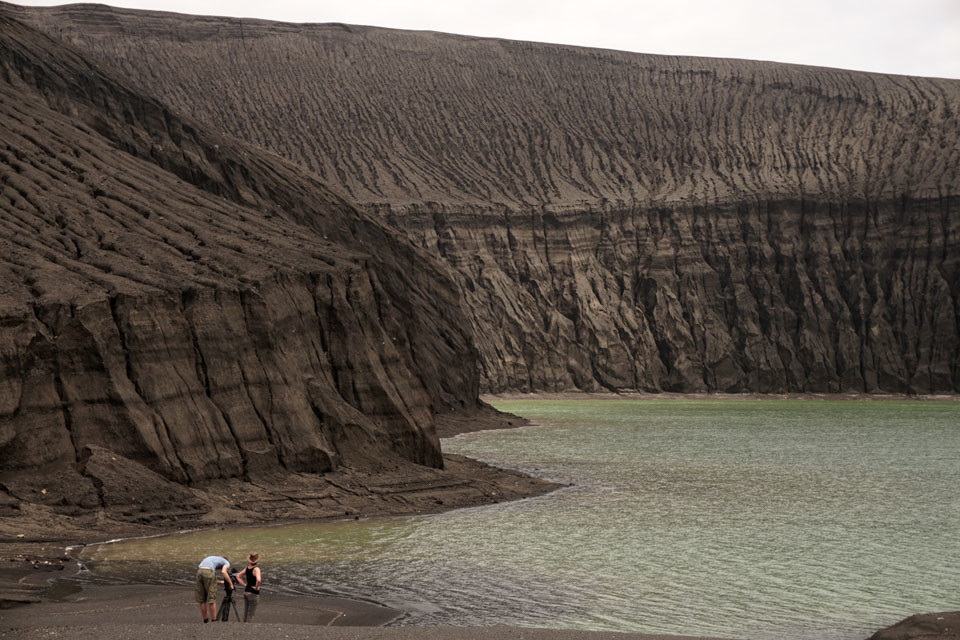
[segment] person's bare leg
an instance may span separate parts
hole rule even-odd
[[[207,604],[205,603],[201,603],[200,608],[202,616],[204,622],[206,622],[210,619],[208,617]]]
[[[211,619],[211,621],[217,621],[216,604],[214,601],[213,603],[209,603],[209,607]]]

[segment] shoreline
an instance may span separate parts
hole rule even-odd
[[[75,578],[84,564],[79,554],[88,546],[139,538],[163,537],[186,532],[242,527],[258,527],[425,515],[482,506],[543,495],[565,486],[507,469],[502,469],[462,456],[444,454],[444,471],[424,469],[422,477],[394,477],[388,489],[342,501],[346,508],[332,512],[328,509],[306,509],[251,521],[236,518],[234,511],[212,509],[205,518],[164,520],[145,524],[112,519],[107,511],[88,516],[85,522],[57,516],[27,504],[19,516],[0,519],[0,631],[30,628],[11,624],[31,625],[79,602],[97,601],[108,593],[110,600],[128,600],[149,593],[173,607],[169,588],[157,585],[102,585],[78,583]],[[288,608],[301,610],[301,614],[284,616],[278,623],[296,625],[354,624],[376,628],[401,618],[406,612],[359,599],[340,596],[298,596],[270,594],[271,599],[281,598],[296,603]],[[449,437],[466,432],[524,426],[528,421],[486,407],[474,413],[436,416],[438,436]],[[350,469],[316,478],[316,485],[327,481],[335,487],[356,488],[376,475],[363,475]],[[190,587],[172,588],[192,603],[192,591]],[[215,490],[222,494],[236,489],[236,483],[224,483]],[[343,614],[327,621],[319,611],[338,610]],[[127,605],[139,611],[150,609],[142,602]],[[58,593],[58,585],[72,584],[68,594]],[[199,618],[193,605],[187,623]],[[282,485],[276,489],[279,494],[295,493]],[[56,535],[43,535],[56,530]],[[315,612],[306,617],[304,611]]]
[[[202,624],[198,605],[194,602],[192,585],[179,586],[143,584],[78,584],[75,591],[63,597],[46,599],[39,603],[6,609],[0,619],[0,635],[6,630],[26,631],[43,628],[82,627],[115,623],[122,612],[135,612],[137,624]],[[257,611],[256,622],[266,624],[318,626],[350,626],[381,627],[402,618],[405,612],[379,604],[338,596],[301,596],[266,592]],[[229,623],[242,620],[244,606],[242,594],[234,597]],[[218,590],[217,607],[220,612],[223,593],[222,587]]]
[[[543,495],[564,486],[515,471],[500,468],[457,454],[443,454],[444,466],[442,470],[413,465],[411,470],[390,468],[365,471],[346,468],[293,483],[281,477],[264,479],[251,485],[260,486],[266,481],[275,481],[274,492],[266,495],[267,501],[296,504],[297,509],[279,508],[252,515],[229,508],[213,508],[201,517],[168,517],[155,520],[119,519],[105,509],[89,512],[82,518],[59,514],[49,507],[27,503],[0,513],[0,571],[12,569],[11,563],[59,565],[69,561],[69,550],[113,540],[172,535],[183,531],[206,530],[237,526],[267,526],[314,522],[320,523],[373,518],[425,515]],[[436,415],[436,429],[439,438],[448,438],[463,433],[525,426],[529,421],[484,406],[474,413]],[[210,482],[201,489],[218,498],[242,489],[245,483],[239,480]],[[378,479],[384,483],[361,495],[357,490]],[[236,498],[250,504],[263,495],[253,495]],[[315,506],[302,504],[310,499],[318,500]],[[338,491],[331,507],[328,501],[334,492]],[[2,581],[0,577],[0,603],[2,599]]]
[[[264,593],[254,625],[234,624],[236,615],[243,616],[242,597],[235,600],[230,621],[204,625],[200,621],[191,585],[119,584],[82,583],[76,577],[83,563],[69,551],[136,538],[163,537],[193,530],[210,530],[239,527],[282,526],[307,522],[342,522],[352,518],[336,518],[232,525],[228,527],[203,527],[186,530],[179,529],[143,536],[124,537],[43,547],[48,552],[58,550],[66,554],[58,558],[25,560],[16,567],[0,567],[0,600],[12,579],[33,597],[18,607],[8,599],[0,617],[0,638],[10,632],[25,640],[60,637],[88,640],[119,640],[134,636],[172,634],[179,638],[269,639],[298,640],[320,636],[332,640],[500,640],[506,638],[529,640],[737,640],[736,638],[502,627],[491,628],[390,626],[406,617],[409,613],[376,602],[338,595],[297,595]],[[367,519],[398,517],[394,514],[371,515]],[[217,595],[218,610],[224,594],[221,587]],[[137,622],[125,622],[126,616],[134,616]],[[72,564],[74,570],[67,574],[67,567]],[[65,593],[51,595],[56,589]],[[460,507],[476,508],[484,505]]]
[[[35,604],[2,609],[0,617],[0,638],[9,632],[26,639],[59,637],[110,640],[146,635],[173,635],[178,638],[301,639],[320,637],[345,640],[399,640],[430,638],[437,640],[499,640],[505,638],[533,640],[737,640],[713,637],[504,627],[442,627],[390,626],[407,616],[406,612],[377,603],[335,595],[298,595],[263,593],[254,625],[235,624],[243,617],[243,600],[235,598],[229,621],[206,625],[201,622],[191,586],[139,584],[83,584],[63,597],[39,599]],[[220,588],[217,599],[219,611],[224,593]],[[135,623],[124,620],[135,616]],[[68,582],[71,576],[61,576]]]
[[[22,638],[50,637],[51,629],[66,633],[66,637],[87,637],[99,640],[122,636],[111,626],[122,624],[117,615],[118,609],[137,612],[136,633],[151,632],[152,625],[161,625],[156,632],[169,633],[169,625],[185,625],[182,637],[192,637],[190,629],[203,627],[204,638],[210,637],[211,625],[200,625],[190,586],[79,584],[74,579],[81,566],[77,551],[91,545],[106,544],[133,538],[163,537],[184,532],[241,527],[280,526],[313,522],[330,523],[351,520],[425,515],[493,504],[501,499],[468,501],[465,505],[446,505],[442,501],[427,509],[411,509],[407,512],[367,510],[362,514],[279,519],[267,522],[217,522],[183,527],[174,521],[145,532],[139,527],[116,529],[86,536],[11,539],[0,535],[0,637],[13,630]],[[355,626],[377,629],[402,619],[406,613],[374,602],[334,595],[291,595],[269,594],[270,606],[258,610],[258,621],[269,625],[283,638],[306,637],[320,627]],[[960,395],[926,396],[855,394],[680,394],[559,392],[492,394],[481,395],[482,402],[522,400],[644,400],[715,401],[798,400],[821,401],[960,401]],[[486,413],[482,416],[455,416],[437,429],[442,438],[480,431],[522,427],[533,423],[517,416]],[[509,498],[513,500],[549,493],[563,487],[466,458],[444,454],[445,461],[451,465],[466,464],[475,473],[533,480],[540,484],[530,493]],[[595,640],[606,637],[641,640],[685,640],[680,636],[591,632],[576,632],[574,637]],[[460,628],[436,632],[438,640],[485,637],[485,631]],[[391,627],[375,635],[329,636],[365,638],[406,637],[398,631],[417,627]],[[76,588],[69,593],[50,595],[56,585],[70,583]],[[561,632],[542,629],[545,638],[561,637]],[[960,636],[928,634],[925,638],[956,639]],[[955,614],[927,614],[939,622]],[[231,637],[246,637],[235,632],[243,627],[230,627]],[[698,640],[731,640],[702,637]],[[895,640],[915,637],[903,634]]]
[[[211,624],[171,622],[161,623],[130,623],[119,621],[79,626],[46,626],[24,631],[15,631],[16,637],[25,640],[48,640],[52,638],[69,638],[73,640],[123,640],[143,636],[170,637],[194,640],[314,640],[319,637],[328,640],[745,640],[742,638],[721,638],[622,633],[614,632],[519,628],[502,626],[488,627],[384,627],[338,626],[320,627],[313,625],[274,623],[235,624],[231,621]]]
[[[287,517],[264,521],[183,522],[175,521],[147,527],[113,521],[102,531],[68,531],[58,536],[0,536],[0,611],[28,603],[33,608],[44,601],[45,592],[58,580],[69,580],[78,573],[84,564],[78,553],[89,546],[108,544],[128,540],[171,536],[189,532],[254,527],[279,527],[298,524],[320,524],[350,521],[422,516],[484,506],[545,495],[566,486],[490,465],[462,456],[444,454],[445,466],[471,476],[484,490],[479,494],[462,496],[460,501],[435,499],[416,504],[408,509],[369,509],[364,512],[332,515],[313,514],[298,518]],[[505,428],[497,425],[486,425],[483,430]]]

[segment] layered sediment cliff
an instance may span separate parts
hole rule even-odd
[[[209,130],[140,93],[72,50],[0,12],[0,457],[0,516],[29,515],[34,525],[62,527],[57,517],[96,515],[134,522],[163,521],[233,509],[225,519],[345,514],[382,501],[379,511],[414,511],[452,492],[452,502],[488,492],[489,481],[471,489],[469,474],[445,474],[434,422],[437,413],[477,409],[477,357],[447,269],[380,222],[337,196],[311,174],[278,157]],[[25,525],[1,519],[0,536]]]
[[[480,355],[481,387],[486,390],[636,389],[690,391],[892,391],[924,393],[960,390],[960,82],[745,61],[669,57],[341,25],[300,25],[75,6],[48,9],[6,9],[123,73],[144,91],[223,131],[271,150],[313,172],[451,265]]]

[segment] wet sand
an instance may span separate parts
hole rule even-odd
[[[626,634],[603,632],[568,631],[503,627],[476,628],[416,627],[363,628],[357,627],[323,627],[289,624],[236,624],[228,622],[212,624],[146,624],[128,623],[108,624],[80,627],[48,627],[19,631],[8,637],[29,640],[64,638],[83,640],[125,640],[132,638],[152,637],[185,639],[262,640],[266,639],[301,640],[323,639],[328,640],[721,640],[712,638]]]
[[[85,585],[82,590],[57,600],[44,599],[39,603],[4,610],[0,619],[0,629],[21,629],[71,627],[135,622],[143,625],[202,624],[199,606],[194,602],[192,586],[132,585]],[[257,623],[320,626],[383,626],[403,616],[402,612],[379,604],[346,598],[281,595],[264,592],[255,617]],[[244,608],[243,596],[238,594],[235,598],[228,625],[243,619]],[[216,600],[219,609],[223,594],[221,589]]]
[[[154,637],[167,638],[281,639],[286,640],[325,638],[336,640],[488,640],[508,638],[537,640],[686,640],[682,637],[493,627],[487,628],[382,627],[402,617],[402,612],[375,604],[342,598],[262,594],[254,623],[242,624],[232,610],[229,621],[203,624],[190,587],[174,587],[139,585],[86,586],[83,591],[63,599],[7,609],[0,611],[0,637],[31,639],[67,638],[102,640]],[[242,620],[243,602],[237,601],[237,610]]]
[[[146,637],[200,639],[303,640],[315,638],[334,640],[728,640],[719,638],[521,628],[501,626],[478,628],[387,626],[402,621],[403,612],[371,602],[332,596],[297,596],[263,593],[254,623],[242,624],[243,602],[238,599],[229,621],[203,624],[190,586],[120,585],[85,585],[82,590],[63,589],[71,580],[56,580],[61,571],[18,566],[0,568],[0,588],[11,594],[11,588],[22,587],[20,594],[33,604],[18,606],[9,598],[0,609],[0,637],[33,640],[60,638],[87,640],[116,640]],[[912,616],[872,636],[870,640],[960,640],[960,611]],[[750,640],[749,629],[737,638]],[[52,591],[47,588],[51,578],[56,586]]]
[[[241,623],[244,608],[241,596],[236,598],[228,621],[203,623],[190,586],[120,585],[84,585],[82,590],[69,589],[71,580],[55,580],[56,587],[31,603],[0,610],[0,637],[31,639],[69,638],[74,639],[107,640],[150,637],[179,638],[284,639],[328,638],[332,640],[486,640],[510,638],[533,640],[693,640],[687,637],[513,628],[501,626],[486,628],[414,627],[384,627],[402,619],[404,612],[370,602],[331,596],[298,596],[263,593],[253,623]],[[27,594],[32,586],[42,588],[52,572],[40,570],[29,572],[5,569],[7,584],[21,584]],[[222,602],[222,590],[217,599],[219,609]]]
[[[78,565],[66,556],[59,560],[51,556],[45,559],[12,562],[8,559],[0,569],[0,637],[28,640],[58,638],[105,640],[151,637],[180,638],[283,639],[328,638],[332,640],[487,640],[501,639],[546,640],[693,640],[688,637],[514,628],[500,626],[487,628],[456,628],[384,626],[403,621],[404,612],[372,602],[333,596],[300,596],[263,593],[253,624],[242,624],[243,600],[237,596],[229,621],[203,624],[192,586],[124,585],[94,585],[77,583],[73,577]],[[218,609],[222,601],[222,589],[217,598]]]

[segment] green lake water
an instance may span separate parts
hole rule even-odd
[[[83,553],[92,572],[85,579],[190,584],[199,558],[217,551],[241,560],[249,549],[263,553],[264,592],[337,593],[382,602],[409,612],[400,624],[453,625],[507,625],[714,636],[758,640],[854,640],[913,613],[960,609],[960,402],[896,401],[582,399],[574,400],[524,400],[496,402],[496,407],[535,420],[538,426],[465,435],[444,441],[444,449],[573,485],[548,496],[424,517],[197,532],[90,547]]]

